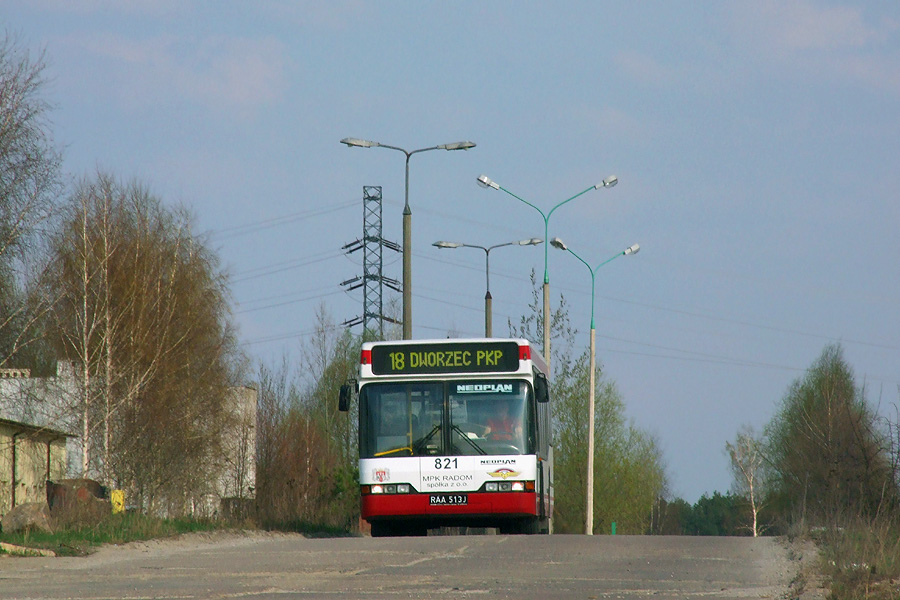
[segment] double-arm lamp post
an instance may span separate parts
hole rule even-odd
[[[588,412],[588,445],[587,454],[585,535],[592,535],[593,525],[594,447],[595,391],[595,331],[594,308],[595,277],[599,268],[620,256],[636,254],[641,249],[637,243],[592,268],[586,261],[568,247],[559,237],[551,239],[550,244],[559,249],[567,251],[587,267],[591,275],[591,310],[590,333],[589,393]]]
[[[538,211],[544,220],[545,230],[544,239],[548,239],[549,220],[554,211],[563,205],[592,190],[616,186],[618,180],[615,175],[611,175],[602,181],[555,205],[546,213],[533,204],[504,188],[483,174],[476,179],[481,186],[503,191],[509,195],[519,200]],[[543,353],[549,369],[551,364],[550,347],[550,303],[548,257],[547,247],[545,245],[543,291]]]
[[[490,292],[489,279],[489,257],[490,251],[496,248],[513,245],[524,246],[541,244],[544,240],[537,238],[533,238],[499,244],[487,247],[456,242],[442,241],[438,241],[432,244],[434,247],[451,249],[462,247],[482,249],[485,252],[486,278],[485,311],[485,338],[492,338],[492,297]]]
[[[412,320],[411,297],[412,288],[411,279],[411,211],[409,203],[409,162],[412,155],[418,153],[433,150],[467,150],[476,146],[474,142],[464,141],[418,149],[409,151],[399,147],[355,138],[345,138],[340,141],[349,147],[360,147],[364,148],[379,147],[400,151],[406,155],[405,187],[405,199],[403,213],[403,238],[402,242],[403,270],[402,283],[403,339],[412,339]]]

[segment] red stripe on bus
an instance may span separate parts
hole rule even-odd
[[[523,345],[518,346],[519,350],[519,360],[531,360],[532,356],[531,355],[531,350],[530,346]]]
[[[361,515],[364,519],[385,516],[424,516],[457,515],[512,516],[537,516],[537,494],[532,492],[480,493],[469,492],[467,505],[452,505],[430,506],[429,501],[429,494],[375,494],[362,496]]]

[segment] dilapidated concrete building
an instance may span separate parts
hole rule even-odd
[[[27,369],[0,369],[0,517],[21,503],[46,500],[46,480],[83,478],[81,421],[75,398],[78,391],[75,370],[71,363],[59,361],[55,376],[38,378],[31,377]],[[230,390],[225,402],[231,417],[223,434],[218,472],[211,481],[197,482],[197,488],[205,492],[191,504],[190,511],[198,516],[243,515],[255,498],[257,391],[251,387],[237,387]]]
[[[27,502],[39,502],[46,499],[46,481],[65,478],[68,471],[68,458],[67,443],[75,438],[68,426],[66,419],[50,417],[56,411],[47,411],[27,400],[41,392],[27,369],[0,369],[0,517],[14,507]]]

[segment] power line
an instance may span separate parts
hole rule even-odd
[[[248,340],[240,343],[241,346],[245,346],[284,340],[288,339],[304,337],[317,334],[323,331],[328,332],[342,330],[344,326],[333,325],[322,328],[317,328],[292,332]]]
[[[220,229],[210,234],[211,239],[218,240],[228,239],[291,223],[296,221],[330,214],[354,206],[358,201],[353,200],[324,208],[314,209],[275,217],[258,221]]]
[[[290,300],[286,300],[279,302],[257,307],[240,310],[235,312],[235,314],[242,314],[290,305],[334,295],[342,293],[340,289],[335,291],[307,296]]]
[[[341,251],[330,251],[316,254],[305,258],[266,265],[245,271],[240,274],[245,276],[231,279],[231,283],[236,283],[280,273],[317,263],[337,257],[341,255]]]

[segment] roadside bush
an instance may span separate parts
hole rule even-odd
[[[867,599],[895,599],[900,597],[900,525],[895,518],[879,517],[871,520],[855,519],[844,527],[826,530],[821,534],[822,556],[825,563],[825,573],[830,579],[831,597],[844,600]]]
[[[257,501],[260,523],[264,528],[303,531],[317,528],[348,530],[353,523],[347,517],[346,510],[358,512],[358,487],[355,483],[355,473],[348,473],[337,459],[329,454],[323,433],[312,419],[292,410],[282,415],[264,434],[267,445],[265,449],[266,460],[259,463],[257,469]]]

